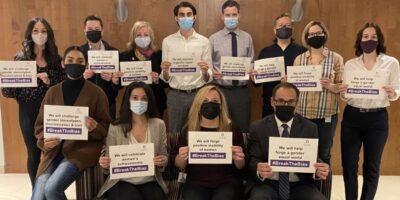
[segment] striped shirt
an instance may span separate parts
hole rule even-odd
[[[314,92],[304,91],[300,92],[300,96],[298,105],[296,109],[296,112],[308,119],[319,119],[331,117],[333,115],[338,113],[338,106],[339,94],[331,91],[323,87],[322,91]],[[323,71],[322,77],[330,78],[332,83],[336,88],[342,81],[343,59],[339,54],[324,48],[323,53],[323,58],[321,61],[320,65],[322,65]],[[311,60],[311,54],[309,50],[296,58],[294,65],[312,65]]]

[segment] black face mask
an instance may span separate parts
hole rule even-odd
[[[96,43],[100,41],[102,36],[101,35],[101,31],[87,31],[86,34],[87,39],[91,42],[94,43]]]
[[[312,47],[316,49],[320,48],[325,44],[326,40],[325,36],[315,36],[307,39],[307,44]]]
[[[275,114],[277,118],[283,122],[287,122],[293,118],[294,116],[294,112],[295,108],[294,106],[290,106],[283,105],[279,106],[275,106]]]
[[[219,115],[220,111],[220,105],[219,103],[211,102],[206,102],[208,103],[204,103],[201,105],[200,114],[206,118],[210,120],[214,119]]]
[[[289,28],[285,26],[284,27],[277,29],[276,30],[276,37],[280,39],[287,39],[291,37],[292,35],[292,28]]]
[[[65,64],[64,67],[65,73],[72,79],[77,79],[83,76],[83,74],[85,70],[85,65],[77,64],[73,63],[75,64]]]

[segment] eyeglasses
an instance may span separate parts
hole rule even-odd
[[[308,34],[308,38],[310,38],[316,36],[325,36],[325,33],[320,31],[321,32],[309,33]]]
[[[295,106],[297,102],[297,100],[291,100],[287,101],[280,99],[274,99],[276,105],[280,106],[284,105],[291,106]]]

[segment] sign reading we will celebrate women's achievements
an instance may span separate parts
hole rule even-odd
[[[0,61],[0,87],[37,87],[37,80],[36,73],[37,75],[36,65],[36,61]]]
[[[284,61],[284,57],[282,56],[280,57],[268,58],[255,61],[254,64],[254,68],[257,72],[257,73],[254,78],[256,84],[259,83],[275,81],[280,81],[281,79],[285,74]]]
[[[302,138],[273,137],[269,137],[269,151],[268,162],[271,167],[273,172],[284,172],[307,173],[314,173],[315,169],[313,165],[317,162],[318,143],[318,139]]]
[[[231,148],[232,144],[232,132],[200,132],[190,131],[188,134],[189,158],[189,164],[232,164],[232,152]]]
[[[345,94],[345,98],[352,98],[375,99],[381,99],[385,98],[386,93],[382,87],[387,84],[388,77],[388,73],[384,71],[378,71],[374,72],[357,70],[345,70],[345,82],[348,86]]]
[[[130,178],[134,177],[153,176],[155,172],[153,159],[155,155],[154,154],[154,143],[144,143],[142,144],[123,145],[111,146],[109,148],[109,155],[111,160],[110,167],[110,179]]]
[[[88,116],[89,109],[88,107],[68,106],[48,105],[44,105],[44,138],[50,138],[54,137],[66,140],[88,140],[88,130],[85,124],[85,117]]]
[[[102,51],[104,50],[89,50],[88,53],[88,57],[89,69],[95,72],[95,73],[119,71],[119,56],[118,51],[112,50]]]
[[[171,66],[169,68],[169,74],[175,76],[195,76],[199,74],[200,70],[198,66],[198,62],[200,61],[200,52],[169,52],[168,54],[169,60],[167,60],[171,62]]]
[[[221,72],[223,76],[222,78],[225,80],[249,80],[249,75],[247,71],[249,70],[251,63],[251,58],[247,57],[230,57],[222,56],[221,59],[220,66]]]
[[[123,76],[121,78],[121,84],[122,86],[126,86],[133,82],[137,82],[141,81],[147,84],[151,84],[152,82],[151,76],[150,74],[152,69],[151,68],[151,61],[136,61],[132,62],[120,62],[121,72],[123,72]]]
[[[320,80],[322,76],[322,66],[320,65],[307,65],[305,66],[288,66],[287,69],[287,82],[294,84],[301,91],[322,91],[322,87],[320,83]]]

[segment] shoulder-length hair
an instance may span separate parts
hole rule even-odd
[[[219,117],[219,124],[218,131],[230,131],[231,129],[231,121],[229,117],[229,113],[227,103],[225,98],[223,94],[219,88],[217,86],[213,85],[207,85],[199,90],[195,97],[191,107],[190,108],[188,116],[188,120],[186,126],[188,131],[200,131],[200,124],[201,116],[200,111],[202,104],[203,103],[205,99],[207,94],[211,91],[216,91],[220,97],[221,101],[221,107]]]
[[[129,40],[127,44],[128,49],[132,49],[136,48],[136,45],[135,40],[137,32],[142,28],[147,28],[149,33],[149,36],[151,40],[150,44],[150,48],[153,50],[156,50],[155,39],[154,32],[150,24],[151,23],[149,23],[145,21],[136,21],[130,31]]]
[[[384,45],[385,39],[384,41],[384,36],[378,24],[372,22],[368,22],[358,31],[356,40],[354,45],[355,51],[355,55],[358,56],[362,55],[363,53],[363,51],[360,44],[362,39],[363,33],[364,30],[371,27],[375,29],[378,39],[378,45],[376,49],[376,51],[378,55],[381,53],[386,53],[386,46]]]
[[[122,128],[125,138],[132,129],[134,121],[133,122],[132,112],[130,109],[130,97],[133,90],[138,88],[142,88],[144,91],[147,97],[148,105],[145,115],[147,119],[156,117],[157,115],[157,110],[155,102],[155,98],[153,92],[150,87],[146,84],[142,82],[133,82],[127,86],[123,97],[122,102],[120,109],[120,117],[112,124],[116,125],[120,125]]]
[[[60,57],[58,54],[58,49],[55,42],[55,39],[53,30],[48,22],[43,18],[39,17],[34,17],[28,24],[25,33],[24,40],[22,43],[23,48],[22,49],[22,54],[21,56],[25,59],[33,60],[36,59],[36,55],[34,51],[34,49],[35,43],[33,42],[32,35],[33,30],[35,25],[40,22],[43,24],[47,31],[47,42],[45,43],[45,47],[43,51],[43,55],[49,67],[58,66],[59,66],[60,62]]]
[[[318,26],[322,29],[322,31],[325,35],[325,42],[324,46],[327,43],[330,36],[329,32],[326,26],[323,22],[319,21],[310,21],[305,27],[302,34],[302,43],[305,47],[309,48],[311,47],[307,44],[307,40],[309,35],[309,29],[313,26],[317,25]]]

